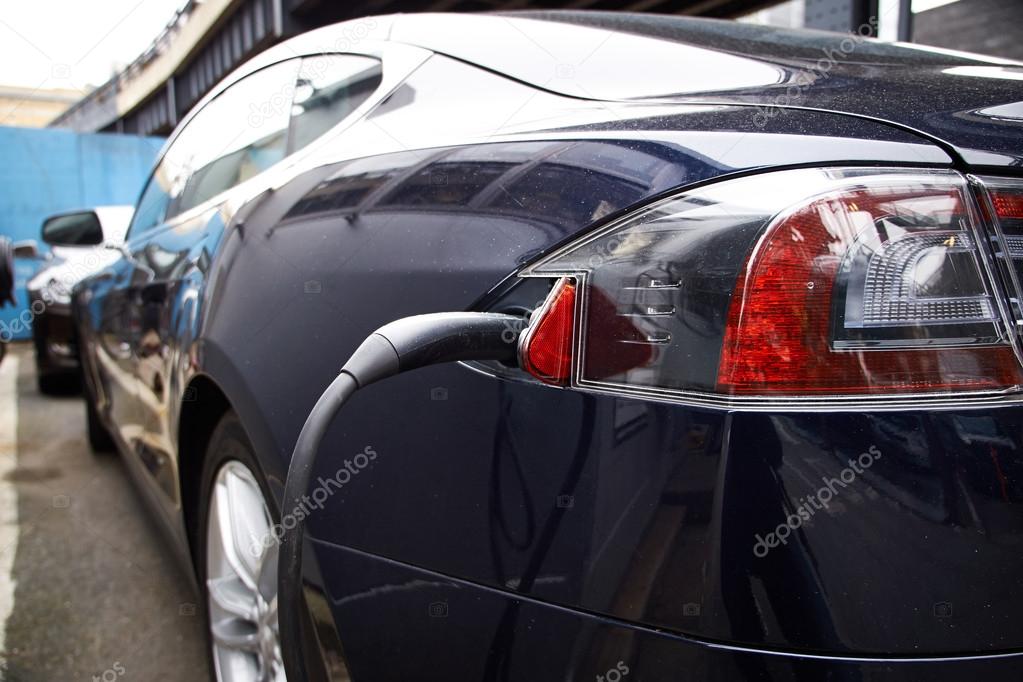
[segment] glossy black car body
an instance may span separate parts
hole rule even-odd
[[[524,380],[514,369],[456,364],[404,375],[360,393],[327,435],[316,476],[331,477],[344,457],[371,447],[378,455],[372,466],[311,518],[310,598],[326,670],[348,669],[355,680],[612,680],[611,670],[635,680],[1016,680],[1023,672],[1023,408],[1009,402],[950,409],[751,411],[682,405],[550,388]],[[128,258],[76,290],[76,301],[90,392],[135,477],[190,567],[195,546],[201,460],[210,431],[227,408],[237,412],[278,500],[291,449],[311,405],[353,349],[372,329],[401,316],[445,310],[533,308],[537,293],[513,286],[517,270],[583,231],[679,188],[784,166],[940,167],[1017,178],[1023,161],[1023,66],[853,40],[849,38],[672,18],[573,13],[500,16],[404,16],[324,29],[273,49],[228,79],[220,89],[270,64],[327,51],[383,58],[382,84],[343,124],[269,170],[127,240]],[[762,561],[750,553],[750,537],[779,524],[814,481],[872,445],[889,454],[872,487]],[[596,29],[618,49],[590,46],[602,68],[561,61],[559,45],[590,41]],[[828,51],[839,57],[824,71],[816,64]]]

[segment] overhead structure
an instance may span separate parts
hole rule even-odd
[[[572,0],[564,3],[551,0],[374,0],[357,3],[341,3],[324,0],[189,0],[175,15],[147,50],[126,68],[57,117],[50,125],[85,132],[114,132],[141,135],[167,135],[187,111],[226,74],[261,50],[299,33],[333,23],[368,16],[404,12],[467,12],[539,9],[585,9],[679,14],[729,18],[741,16],[777,4],[777,0]],[[805,0],[805,26],[842,31],[855,30],[877,13],[877,0]]]

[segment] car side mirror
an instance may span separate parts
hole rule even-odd
[[[54,215],[46,219],[43,224],[41,234],[43,241],[49,244],[59,246],[96,246],[102,244],[104,240],[103,229],[97,214],[91,210]]]
[[[34,240],[26,240],[13,243],[13,254],[15,258],[36,259],[40,259],[40,254],[37,242]]]

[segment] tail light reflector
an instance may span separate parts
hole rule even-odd
[[[563,386],[569,382],[573,351],[575,303],[575,283],[566,278],[558,282],[545,304],[534,314],[536,320],[522,337],[519,350],[522,367],[535,377],[546,383]]]

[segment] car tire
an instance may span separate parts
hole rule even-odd
[[[38,390],[41,394],[50,396],[54,395],[58,395],[66,391],[63,381],[63,377],[59,376],[42,374],[38,372],[38,365],[37,367],[37,386]]]
[[[208,640],[207,650],[212,679],[224,682],[246,682],[259,679],[264,666],[270,666],[270,680],[284,680],[276,615],[277,575],[277,550],[272,531],[279,516],[260,466],[237,415],[230,410],[221,419],[211,436],[204,460],[196,532],[197,577],[200,586]]]
[[[46,374],[40,373],[37,364],[37,386],[40,393],[48,396],[69,395],[73,394],[80,389],[80,385],[77,375],[68,373]]]
[[[104,454],[113,452],[116,448],[112,437],[107,429],[101,422],[93,401],[86,390],[84,400],[86,409],[87,429],[88,441],[91,449],[94,454]]]

